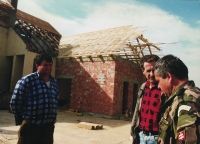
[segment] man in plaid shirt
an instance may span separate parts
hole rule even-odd
[[[160,107],[162,102],[164,101],[165,97],[162,93],[160,89],[158,88],[157,83],[154,76],[154,65],[159,59],[160,58],[156,55],[145,55],[141,60],[140,64],[142,69],[142,71],[145,76],[147,80],[146,82],[142,84],[139,90],[138,95],[137,104],[136,102],[135,110],[132,121],[131,126],[131,137],[133,140],[133,144],[156,144],[156,143],[158,136],[159,127],[158,124],[161,116],[160,115]]]
[[[27,75],[23,77],[18,81],[16,85],[11,99],[10,104],[11,109],[15,116],[16,125],[21,125],[18,134],[19,137],[18,144],[52,144],[53,142],[54,125],[56,121],[57,109],[57,100],[59,96],[58,85],[56,80],[51,76],[52,66],[53,62],[50,56],[43,54],[41,54],[36,56],[35,60],[37,72]]]

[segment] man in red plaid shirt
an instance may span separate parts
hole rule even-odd
[[[133,117],[131,127],[131,137],[133,140],[133,144],[156,144],[156,143],[158,136],[158,132],[159,128],[158,124],[160,120],[160,107],[165,98],[158,86],[154,76],[154,72],[153,69],[155,64],[160,58],[156,55],[146,55],[141,59],[140,63],[142,71],[145,76],[147,80],[146,82],[142,84],[140,88],[138,93],[138,97]]]

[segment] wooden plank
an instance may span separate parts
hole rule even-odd
[[[103,129],[103,125],[102,124],[98,124],[85,122],[79,122],[81,123],[77,124],[78,127],[83,128],[90,130],[94,130]]]

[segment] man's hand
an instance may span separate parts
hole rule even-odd
[[[157,141],[157,144],[164,144],[164,143],[163,139],[159,137]]]

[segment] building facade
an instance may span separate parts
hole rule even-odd
[[[152,54],[161,49],[144,38],[142,32],[131,26],[125,26],[87,33],[68,36],[61,38],[61,34],[54,29],[49,23],[17,9],[17,0],[0,0],[0,78],[0,92],[3,90],[9,94],[5,96],[0,96],[0,105],[8,108],[11,95],[14,89],[15,84],[21,77],[26,75],[35,71],[34,58],[37,53],[45,53],[51,55],[54,59],[52,76],[56,77],[59,83],[60,97],[58,101],[59,106],[63,106],[80,111],[100,114],[112,116],[118,116],[125,113],[134,111],[135,104],[137,97],[138,88],[145,80],[140,68],[139,62],[142,57],[147,54]]]
[[[11,95],[14,89],[16,83],[21,77],[33,72],[35,70],[34,59],[37,53],[48,53],[54,57],[58,55],[58,47],[61,36],[50,24],[26,13],[17,9],[17,0],[0,0],[0,78],[1,76],[0,83],[0,90],[1,94],[5,90],[6,94],[0,96],[0,108],[9,108],[9,103]],[[55,76],[55,67],[56,59],[54,59],[54,70],[52,73],[53,76]],[[51,35],[48,37],[46,36]]]
[[[93,58],[93,62],[89,59],[84,59],[84,63],[76,59],[70,60],[62,59],[58,59],[56,69],[56,77],[59,83],[60,90],[61,94],[60,97],[60,101],[64,101],[64,104],[66,104],[71,108],[76,110],[107,115],[114,116],[123,114],[127,111],[131,112],[134,110],[135,102],[137,98],[138,87],[144,80],[141,70],[138,64],[133,64],[129,61],[116,57],[105,57],[103,62],[100,58]]]

